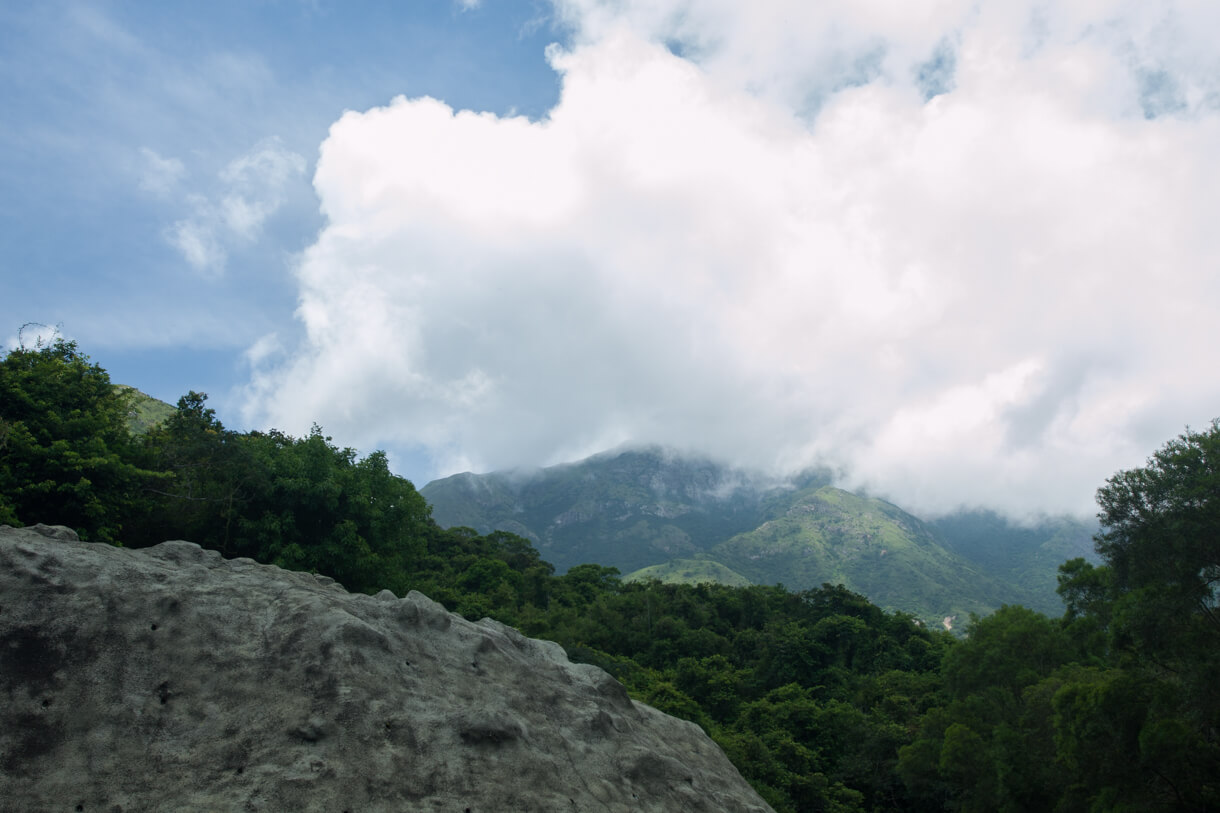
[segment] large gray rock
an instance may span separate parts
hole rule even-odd
[[[329,579],[221,556],[181,540],[137,551],[75,541],[58,528],[0,529],[0,809],[8,811],[455,811],[769,811],[703,730],[631,700],[620,684],[596,667],[571,663],[557,644],[529,639],[493,620],[469,623],[416,592],[405,597],[351,595]]]

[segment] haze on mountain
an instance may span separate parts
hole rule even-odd
[[[658,443],[778,476],[829,465],[844,489],[882,496],[922,517],[985,505],[1015,516],[1093,512],[1093,490],[1114,471],[1138,465],[1158,442],[1213,419],[1220,399],[1220,345],[1213,341],[1220,235],[1211,220],[1220,206],[1220,9],[1188,0],[944,2],[929,8],[879,0],[856,3],[572,0],[427,3],[75,3],[57,1],[0,8],[0,63],[6,67],[0,174],[14,190],[0,225],[10,262],[0,295],[4,340],[29,320],[62,326],[121,380],[171,403],[190,389],[207,391],[234,428],[307,434],[315,421],[357,448],[387,450],[394,470],[420,483],[448,474],[575,461],[624,443]]]
[[[1022,525],[988,511],[962,511],[926,522],[889,502],[835,488],[829,471],[811,469],[789,480],[776,478],[655,447],[617,449],[573,463],[540,469],[456,475],[429,483],[420,490],[441,527],[468,527],[481,534],[504,530],[527,538],[561,573],[586,562],[616,568],[629,580],[656,579],[664,582],[781,585],[795,591],[815,589],[825,584],[845,585],[880,606],[949,627],[973,613],[983,616],[1006,604],[1022,604],[1053,615],[1061,614],[1064,606],[1056,591],[1059,564],[1074,557],[1091,557],[1096,524],[1067,517],[1047,517]]]

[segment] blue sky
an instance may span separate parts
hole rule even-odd
[[[206,391],[227,426],[305,432],[316,421],[341,444],[388,451],[395,468],[418,483],[456,471],[553,464],[626,443],[659,443],[778,473],[821,462],[840,468],[845,486],[867,488],[927,513],[980,504],[1018,514],[1090,510],[1093,491],[1118,468],[1136,465],[1172,435],[1220,416],[1216,315],[1220,310],[1220,151],[1220,8],[1187,0],[937,1],[538,0],[463,2],[50,2],[0,6],[0,278],[0,339],[11,345],[27,321],[57,326],[121,381],[171,402],[190,389]]]
[[[541,116],[555,100],[559,84],[543,53],[557,35],[546,7],[528,0],[468,9],[450,2],[243,2],[51,2],[0,6],[0,103],[4,111],[0,173],[6,194],[0,228],[3,262],[2,330],[9,343],[25,321],[59,325],[119,381],[130,383],[172,403],[190,389],[206,391],[232,424],[242,424],[233,395],[246,373],[243,351],[259,337],[273,330],[292,332],[296,295],[290,265],[323,224],[309,182],[326,129],[347,109],[364,110],[401,94],[435,96],[469,108]],[[230,164],[267,144],[304,162],[287,170],[275,209],[248,238],[216,228],[217,248],[226,258],[215,267],[196,267],[165,237],[178,221],[210,218],[199,213],[233,190],[220,176]]]

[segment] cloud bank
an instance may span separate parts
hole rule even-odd
[[[455,110],[434,98],[397,98],[385,107],[343,115],[323,143],[314,182],[327,224],[297,265],[304,342],[279,353],[259,344],[246,420],[300,432],[315,420],[347,444],[388,448],[419,480],[456,471],[558,462],[628,442],[667,444],[778,472],[821,462],[841,468],[846,481],[928,513],[984,504],[1013,512],[1090,511],[1092,493],[1116,468],[1137,465],[1168,437],[1220,414],[1214,316],[1220,309],[1220,238],[1210,221],[1220,208],[1220,56],[1205,35],[1220,23],[1207,4],[1095,2],[977,4],[948,0],[923,9],[891,3],[561,1],[555,10],[572,35],[549,59],[563,81],[560,102],[540,121]]]

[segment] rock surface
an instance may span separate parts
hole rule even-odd
[[[622,686],[597,667],[570,663],[559,645],[527,638],[491,620],[470,624],[417,592],[403,598],[349,594],[331,580],[237,559],[228,559],[179,540],[137,551],[75,541],[64,528],[0,529],[0,811],[127,811],[447,811],[475,813],[519,811],[769,811],[702,729],[630,700]]]

